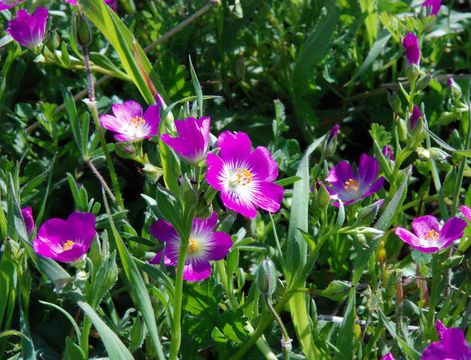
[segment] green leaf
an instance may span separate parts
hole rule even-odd
[[[113,332],[93,309],[90,305],[82,301],[78,301],[77,304],[90,319],[100,335],[101,340],[106,348],[109,358],[115,360],[133,360],[133,356],[126,347],[121,341],[119,337]]]
[[[133,52],[132,39],[132,34],[114,11],[112,11],[102,0],[78,0],[80,6],[86,15],[104,35],[106,37],[120,57],[121,63],[125,71],[130,77],[145,99],[148,104],[155,104],[155,100],[141,73]],[[136,44],[139,56],[141,60],[144,71],[148,74],[152,71],[152,66],[146,55],[140,46]],[[165,92],[161,84],[154,84],[158,92],[164,97]]]
[[[189,55],[190,72],[191,72],[192,81],[195,91],[197,98],[198,107],[199,113],[199,117],[203,117],[203,95],[201,87],[197,76],[192,63],[191,58]]]
[[[66,310],[55,304],[48,302],[40,300],[39,301],[40,303],[54,308],[61,312],[64,316],[66,316],[69,321],[74,328],[76,336],[80,343],[81,337],[81,332],[77,324],[74,319]],[[70,339],[69,337],[66,339]]]
[[[81,348],[76,344],[68,337],[66,337],[66,345],[64,357],[67,360],[86,360],[86,357]]]
[[[354,341],[355,337],[354,333],[355,317],[355,291],[356,291],[355,287],[351,287],[349,295],[349,299],[347,307],[341,326],[339,333],[337,338],[336,347],[342,351],[335,353],[335,360],[350,360],[354,358]]]
[[[335,280],[330,283],[326,289],[321,291],[320,294],[321,295],[335,301],[341,301],[345,299],[348,295],[348,291],[352,288],[352,285],[346,282],[338,280]]]

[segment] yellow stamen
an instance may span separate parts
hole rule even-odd
[[[353,191],[357,192],[357,186],[358,188],[359,184],[355,179],[349,179],[349,180],[345,182],[344,190],[345,189],[349,191],[347,192],[351,192],[353,187]]]
[[[75,243],[73,241],[69,240],[67,242],[63,244],[63,250],[66,251],[71,249]]]
[[[191,254],[192,253],[196,252],[198,248],[198,244],[191,238],[189,240],[189,244],[187,249],[187,253]]]
[[[252,180],[253,175],[246,169],[237,168],[238,172],[236,175],[238,179],[237,182],[237,183],[242,185],[243,186],[244,186],[250,183]]]
[[[135,117],[130,120],[128,124],[132,126],[133,124],[136,129],[139,127],[140,127],[146,123],[146,121],[140,117],[136,115]]]
[[[429,230],[428,234],[426,234],[425,239],[426,240],[435,241],[439,239],[439,233],[434,230]]]

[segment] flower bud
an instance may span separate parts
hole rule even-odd
[[[381,151],[384,156],[387,160],[394,161],[394,158],[392,150],[389,146],[385,145]]]
[[[402,113],[402,109],[400,96],[395,92],[393,94],[389,93],[388,94],[387,96],[388,102],[392,110],[396,113]]]
[[[325,157],[329,157],[330,156],[335,152],[337,145],[337,138],[339,129],[339,125],[337,124],[330,129],[329,133],[329,137],[328,137],[325,149]]]
[[[321,210],[325,209],[329,204],[330,202],[330,195],[327,190],[324,184],[318,179],[317,179],[311,189],[313,193],[315,206]]]
[[[441,162],[446,161],[449,157],[450,159],[450,155],[444,151],[438,148],[435,148],[425,149],[419,146],[416,150],[417,154],[422,158],[426,160],[430,160],[430,159]]]
[[[147,163],[142,170],[142,173],[144,173],[147,179],[152,183],[154,183],[158,181],[163,174],[163,172],[161,168],[153,165],[149,163]]]
[[[263,295],[268,296],[272,295],[276,288],[277,281],[276,270],[275,266],[271,260],[267,258],[264,258],[257,268],[256,279],[258,289]]]
[[[422,91],[429,83],[431,79],[431,74],[429,73],[430,74],[422,75],[420,76],[417,81],[416,88],[417,91]]]
[[[49,31],[48,33],[47,40],[45,44],[48,49],[52,52],[54,52],[60,45],[60,37],[56,30],[52,31]]]
[[[409,134],[413,137],[415,137],[421,134],[423,130],[423,127],[422,116],[417,106],[418,105],[414,105],[412,114],[409,117],[407,123],[407,127]]]
[[[460,100],[462,93],[462,91],[459,85],[450,77],[448,80],[447,84],[447,88],[448,96],[451,98],[456,101]]]
[[[364,225],[369,226],[375,218],[382,206],[384,202],[384,199],[380,199],[374,203],[362,208],[358,211],[357,219],[356,220],[355,225]]]
[[[417,37],[412,33],[408,33],[405,37],[403,41],[403,47],[405,48],[407,65],[408,68],[412,66],[412,65],[416,65],[417,69],[420,73],[419,67],[418,69],[420,62],[420,51]]]
[[[73,19],[73,27],[76,38],[78,45],[82,47],[86,47],[90,45],[92,41],[92,35],[90,27],[85,16],[81,12],[76,12]]]

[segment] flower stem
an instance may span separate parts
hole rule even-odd
[[[98,117],[98,113],[93,80],[88,53],[87,47],[82,47],[82,51],[87,77],[89,95],[89,99],[88,106],[92,114],[92,117],[94,121],[103,151],[105,156],[109,171],[114,191],[116,195],[116,201],[118,206],[120,210],[124,210],[124,205],[113,163],[104,137],[103,130],[99,121]]]
[[[178,355],[181,343],[181,317],[182,311],[183,273],[187,252],[188,242],[188,238],[184,243],[183,240],[180,244],[176,275],[175,284],[175,288],[173,300],[174,313],[173,314],[173,325],[171,342],[170,347],[170,351],[169,360],[176,360]]]
[[[88,358],[89,337],[89,333],[92,325],[90,320],[87,315],[84,314],[84,318],[83,325],[81,343],[81,348],[84,354],[85,354],[85,358]]]
[[[271,303],[271,301],[268,295],[265,295],[265,301],[268,308],[273,317],[278,324],[283,335],[282,346],[284,353],[284,358],[285,360],[289,360],[289,353],[291,349],[291,343],[292,339],[290,339],[285,327],[278,314]]]

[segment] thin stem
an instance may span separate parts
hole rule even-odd
[[[278,324],[282,333],[283,337],[282,343],[282,347],[284,351],[284,356],[285,360],[289,360],[289,353],[291,349],[291,342],[292,340],[290,339],[285,327],[278,314],[271,303],[271,301],[268,295],[265,295],[265,301],[268,308],[273,317]]]
[[[185,242],[180,242],[180,246],[178,259],[174,293],[173,302],[173,328],[171,341],[170,350],[169,360],[176,360],[178,355],[181,343],[181,316],[182,312],[183,274],[184,267],[187,253],[188,243],[188,239],[187,238]]]
[[[103,128],[102,128],[98,118],[98,112],[93,81],[92,72],[90,66],[90,62],[87,47],[82,47],[82,51],[87,75],[89,98],[88,106],[92,114],[92,117],[94,121],[103,151],[105,156],[113,187],[116,194],[116,202],[121,211],[125,209],[122,197],[114,167],[107,145],[103,132]]]
[[[114,202],[116,202],[116,198],[115,196],[102,176],[90,160],[88,159],[86,162],[87,164],[98,179],[104,188],[105,190]]]
[[[89,333],[92,325],[90,320],[87,315],[84,314],[84,318],[83,325],[81,343],[81,348],[85,356],[85,358],[88,358],[89,337]]]

